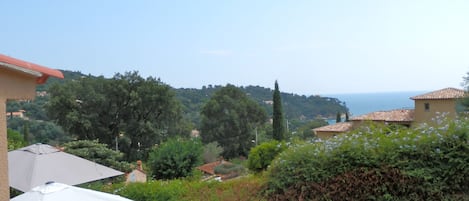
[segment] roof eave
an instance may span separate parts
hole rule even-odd
[[[7,68],[11,70],[20,72],[36,77],[42,77],[43,75],[42,73],[28,69],[19,67],[15,65],[13,65],[8,63],[0,62],[0,66],[6,67]]]
[[[65,78],[62,72],[58,70],[52,69],[35,64],[31,63],[11,57],[4,55],[0,54],[0,65],[10,69],[13,70],[37,77],[36,82],[38,84],[44,84],[47,80],[50,76],[58,78],[61,79]]]

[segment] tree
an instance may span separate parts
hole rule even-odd
[[[220,156],[223,151],[223,148],[219,146],[217,142],[210,142],[212,143],[205,144],[203,148],[203,162],[206,163],[210,163],[216,161]]]
[[[467,115],[467,113],[469,110],[469,96],[467,96],[467,94],[469,91],[469,72],[467,72],[466,76],[463,77],[463,81],[462,84],[465,90],[466,94],[466,95],[464,98],[460,99],[457,105],[456,106],[456,111],[457,111],[465,115]]]
[[[224,150],[222,155],[226,158],[231,158],[239,156],[247,156],[249,150],[255,144],[251,141],[255,139],[255,127],[266,122],[266,113],[259,105],[259,104],[248,98],[248,96],[235,86],[229,84],[215,92],[208,102],[204,106],[201,112],[202,119],[201,128],[201,138],[203,143],[217,142]]]
[[[202,161],[201,154],[202,156],[202,146],[201,142],[196,139],[177,139],[173,138],[156,147],[150,152],[149,157],[149,164],[151,168],[153,175],[156,179],[172,179],[190,176],[196,166],[200,165]]]
[[[273,95],[273,139],[280,141],[285,140],[285,125],[283,114],[281,99],[277,80],[276,82],[275,80],[275,87]]]
[[[345,122],[349,122],[349,114],[347,111],[345,114]]]
[[[337,112],[336,117],[336,123],[340,123],[342,121],[341,118],[341,113],[339,112]]]
[[[83,140],[97,140],[111,147],[115,147],[125,153],[128,160],[146,159],[148,152],[152,146],[165,140],[169,137],[183,133],[189,134],[189,131],[182,130],[184,124],[182,118],[179,102],[175,99],[175,94],[170,87],[154,77],[143,78],[136,72],[128,72],[124,74],[116,73],[112,79],[106,79],[102,77],[86,77],[60,85],[54,85],[49,89],[50,99],[46,107],[49,117],[78,139]]]

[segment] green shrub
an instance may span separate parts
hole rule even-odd
[[[153,176],[158,179],[171,179],[184,177],[191,176],[193,170],[196,166],[201,164],[202,145],[200,141],[196,140],[174,139],[170,139],[164,143],[159,147],[155,148],[151,151],[148,164],[150,165],[152,172]]]
[[[235,179],[222,182],[192,182],[187,185],[188,190],[184,197],[180,200],[197,201],[228,201],[232,200],[247,201],[259,201],[266,200],[261,193],[263,187],[265,183],[265,178],[260,176],[247,175],[247,176]]]
[[[22,135],[18,132],[14,130],[8,128],[7,131],[8,149],[8,151],[16,150],[25,146],[27,146],[27,142],[24,139]]]
[[[271,166],[268,170],[268,192],[273,197],[279,196],[288,199],[296,199],[288,196],[301,196],[306,197],[320,191],[302,191],[306,189],[315,189],[311,187],[331,188],[330,183],[336,188],[352,192],[357,188],[347,188],[346,184],[361,182],[368,185],[362,185],[361,191],[367,199],[389,198],[398,199],[417,199],[423,197],[432,197],[436,199],[441,199],[446,195],[468,192],[469,174],[469,124],[467,120],[462,121],[458,120],[444,124],[440,124],[436,127],[426,126],[416,129],[393,129],[381,126],[370,126],[356,132],[344,135],[328,140],[311,144],[294,145],[282,153],[273,161]],[[350,176],[350,173],[367,174],[366,171],[378,171],[381,179],[390,173],[398,175],[402,180],[389,180],[385,186],[379,183],[374,184],[370,178]],[[336,196],[324,194],[324,200],[342,200]],[[336,178],[341,178],[341,182],[334,182]],[[404,195],[399,192],[408,192],[408,195]],[[293,193],[292,189],[300,190]]]
[[[286,149],[286,147],[285,143],[276,141],[277,140],[271,140],[273,141],[265,142],[263,143],[251,149],[251,150],[248,157],[248,168],[251,170],[255,172],[259,172],[264,170],[270,165],[272,161],[278,154]]]
[[[117,190],[117,193],[122,196],[136,201],[157,201],[161,200],[170,201],[176,201],[180,200],[187,193],[186,182],[181,180],[173,180],[171,181],[152,181],[145,183],[132,183],[125,186]]]
[[[357,168],[335,176],[322,182],[311,182],[299,183],[294,186],[285,189],[283,193],[272,195],[273,200],[361,200],[402,200],[406,198],[411,198],[411,200],[432,200],[441,198],[437,193],[429,193],[419,188],[420,181],[404,174],[396,168],[384,167],[379,168]]]
[[[232,200],[255,201],[265,200],[260,192],[265,183],[265,177],[248,175],[238,179],[221,182],[206,182],[202,181],[181,180],[180,179],[164,181],[160,180],[156,180],[145,183],[136,183],[126,184],[122,183],[110,185],[102,185],[98,187],[97,186],[91,189],[120,195],[127,198],[137,201],[157,201],[161,200],[176,201],[217,201]]]

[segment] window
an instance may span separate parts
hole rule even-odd
[[[424,108],[427,113],[430,109],[430,104],[428,103],[424,103]]]

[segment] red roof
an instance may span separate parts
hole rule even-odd
[[[28,62],[18,59],[4,55],[0,54],[0,66],[2,62],[3,63],[9,64],[19,68],[32,71],[37,72],[41,74],[36,80],[37,84],[42,84],[46,82],[49,77],[50,76],[63,79],[64,77],[61,71],[49,68],[32,63]]]
[[[221,161],[216,161],[214,162],[205,164],[201,166],[200,166],[196,168],[202,171],[211,175],[215,175],[214,168],[215,170],[215,167],[221,164]]]

